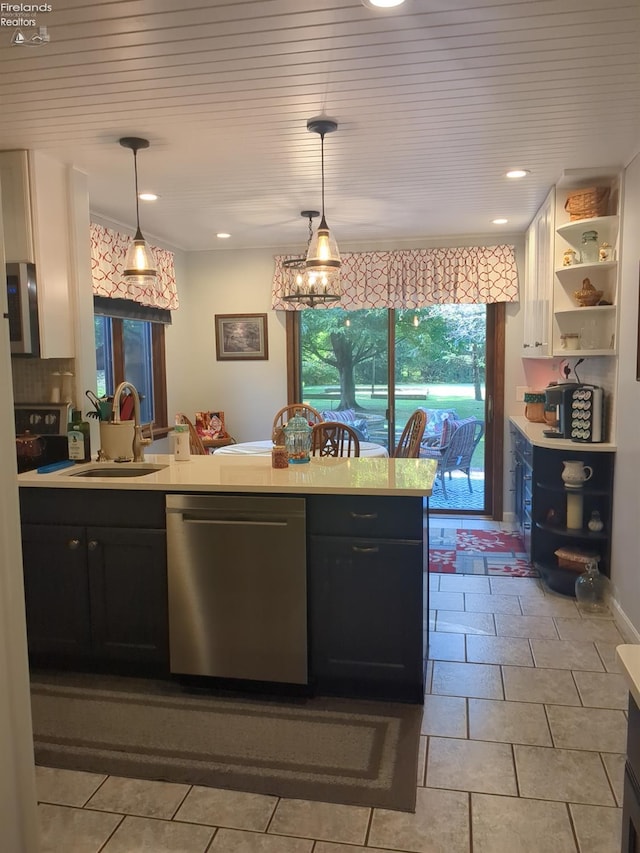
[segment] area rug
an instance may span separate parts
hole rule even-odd
[[[122,776],[208,786],[291,798],[414,811],[422,705],[338,699],[247,700],[183,692],[178,684],[138,679],[46,674],[32,676],[31,693],[36,764]]]
[[[474,529],[439,528],[435,526],[429,530],[429,571],[436,573],[453,573],[498,576],[537,577],[538,573],[529,561],[519,534],[510,532]]]

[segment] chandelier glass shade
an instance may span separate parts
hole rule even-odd
[[[136,197],[136,233],[127,251],[124,264],[123,276],[129,282],[143,287],[155,284],[157,277],[157,268],[153,254],[140,229],[137,164],[137,151],[149,147],[148,140],[135,137],[124,137],[119,140],[120,145],[132,150],[134,159],[135,199]]]

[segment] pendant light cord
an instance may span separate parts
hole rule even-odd
[[[322,207],[322,218],[324,221],[325,211],[325,189],[324,166],[324,138],[325,134],[321,132],[321,187],[322,191],[321,195]]]
[[[137,159],[137,150],[135,149],[133,150],[134,164],[135,193],[136,201],[136,215],[137,231],[141,230],[140,229],[139,220],[139,209],[138,186]]]

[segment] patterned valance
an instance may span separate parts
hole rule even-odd
[[[378,251],[343,254],[341,271],[342,295],[339,307],[348,310],[367,308],[415,309],[434,304],[487,304],[497,302],[513,302],[518,300],[518,279],[514,246],[500,245],[487,247],[469,247]],[[281,262],[293,256],[276,256],[272,300],[272,308],[278,310],[296,310],[307,306],[284,301],[286,274]]]
[[[128,300],[141,304],[174,311],[179,307],[179,303],[175,280],[174,257],[172,252],[151,246],[155,258],[158,272],[157,280],[154,285],[142,287],[126,281],[122,275],[126,253],[133,238],[92,222],[90,226],[91,246],[92,280],[93,295]]]

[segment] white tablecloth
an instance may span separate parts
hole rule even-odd
[[[273,445],[271,440],[240,443],[221,447],[215,450],[214,455],[223,454],[258,455],[266,456],[271,454]],[[360,441],[360,457],[388,457],[388,450],[382,445],[372,442]]]

